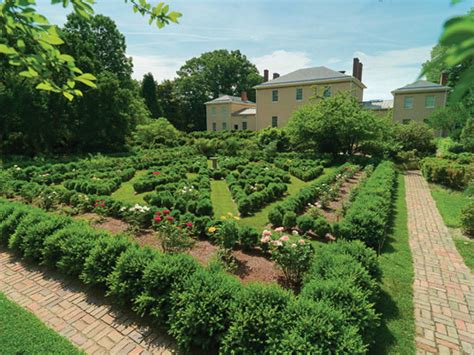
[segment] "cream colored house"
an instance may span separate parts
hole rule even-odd
[[[357,58],[354,58],[353,75],[348,75],[343,72],[335,71],[323,66],[298,70],[282,76],[275,73],[272,80],[268,81],[268,71],[266,70],[264,76],[264,81],[262,84],[255,86],[257,103],[256,129],[262,129],[268,127],[282,127],[286,125],[295,109],[308,102],[310,98],[315,96],[320,99],[331,96],[339,92],[349,92],[356,97],[358,101],[362,102],[365,85],[361,82],[362,72],[362,65]]]
[[[207,131],[236,130],[256,130],[256,104],[253,102],[248,100],[246,92],[242,92],[240,97],[224,95],[205,103],[206,107],[207,127]]]
[[[405,86],[392,91],[394,97],[393,112],[393,121],[399,123],[407,123],[411,120],[422,123],[437,108],[445,107],[449,88],[441,84],[445,84],[445,80],[443,76],[439,84],[423,80],[419,80],[414,83]]]

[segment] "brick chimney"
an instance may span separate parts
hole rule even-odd
[[[359,62],[358,71],[358,77],[359,81],[362,81],[362,75],[363,67],[363,63],[361,62]]]
[[[278,73],[273,73],[273,79],[276,79],[280,77],[280,74]]]
[[[263,81],[266,82],[269,80],[269,71],[270,70],[266,69],[264,71],[264,77]]]
[[[241,100],[245,102],[245,101],[249,101],[248,100],[247,92],[246,91],[242,91],[241,94]]]
[[[442,72],[440,76],[440,85],[446,86],[448,81],[448,73],[444,72]]]
[[[359,64],[359,59],[357,58],[353,58],[353,67],[352,76],[356,78],[358,78]]]

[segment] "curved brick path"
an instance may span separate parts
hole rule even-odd
[[[0,248],[0,291],[6,294],[8,298],[28,309],[57,332],[71,340],[75,345],[91,354],[168,354],[174,351],[171,340],[152,331],[149,327],[137,324],[137,320],[134,316],[112,308],[105,298],[81,284],[70,280],[59,274],[35,267],[30,267],[12,256]]]
[[[413,257],[415,275],[414,286],[414,302],[416,330],[416,344],[417,352],[421,354],[437,353],[442,354],[474,354],[474,277],[464,263],[453,242],[430,193],[428,185],[419,171],[411,171],[405,176],[406,188],[406,197],[408,212],[408,225],[410,245]]]

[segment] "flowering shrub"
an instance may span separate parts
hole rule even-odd
[[[287,285],[297,291],[300,287],[304,275],[309,269],[311,265],[314,253],[314,249],[310,243],[308,243],[303,239],[293,242],[288,235],[283,235],[281,229],[276,228],[279,230],[275,234],[270,231],[266,230],[262,233],[261,244],[267,244],[273,259],[283,272],[285,279]]]
[[[163,251],[169,253],[178,253],[189,249],[193,246],[194,242],[191,236],[193,226],[193,222],[187,222],[182,225],[178,224],[173,216],[171,216],[169,210],[164,210],[161,212],[157,211],[153,220],[153,224],[158,233],[158,237]]]
[[[143,205],[136,204],[133,206],[128,208],[124,206],[120,208],[120,212],[122,212],[125,217],[125,220],[129,223],[135,228],[146,227],[150,225],[150,221],[153,216],[153,213],[150,207]]]

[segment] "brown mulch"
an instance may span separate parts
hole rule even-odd
[[[236,260],[238,266],[235,275],[244,283],[256,281],[265,282],[277,282],[281,283],[282,272],[276,268],[275,264],[270,260],[261,252],[257,250],[253,251],[245,251],[237,250],[232,252]],[[75,218],[89,221],[94,228],[108,231],[115,234],[126,232],[129,228],[129,224],[121,220],[110,217],[103,217],[94,213],[85,213],[73,217]],[[194,245],[187,253],[195,258],[201,265],[206,266],[217,253],[218,247],[206,240],[197,240]],[[159,241],[153,230],[144,230],[137,234],[133,235],[133,239],[141,246],[149,246],[161,250]]]
[[[320,210],[321,214],[331,223],[339,221],[339,219],[342,217],[338,214],[342,211],[343,205],[347,203],[349,199],[351,190],[356,187],[359,183],[364,174],[363,172],[357,172],[354,176],[343,183],[340,190],[339,195],[336,200],[330,202],[328,207]]]

